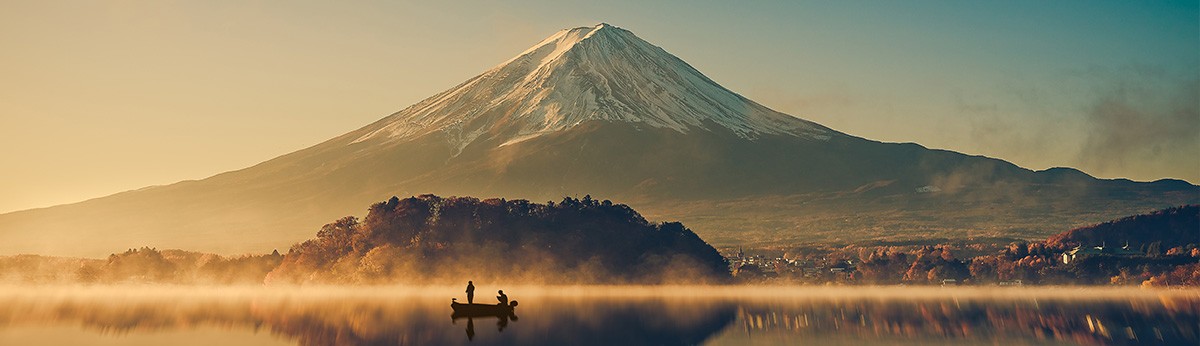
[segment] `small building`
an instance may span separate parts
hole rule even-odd
[[[840,273],[845,272],[847,273],[855,271],[855,267],[852,261],[846,260],[848,261],[839,261],[829,267],[830,272],[835,273]]]
[[[1016,280],[1003,281],[999,282],[1000,287],[1001,286],[1023,286],[1023,281],[1018,279]]]
[[[1086,247],[1082,246],[1077,246],[1071,250],[1063,253],[1062,257],[1062,261],[1064,264],[1068,264],[1078,259],[1099,255],[1118,256],[1135,256],[1143,254],[1141,253],[1130,249],[1127,242],[1126,245],[1120,248],[1110,248],[1103,245],[1099,246]]]

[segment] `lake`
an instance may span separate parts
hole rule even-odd
[[[446,345],[635,345],[639,344],[886,345],[1133,345],[1137,344],[1194,345],[1200,343],[1200,290],[1056,287],[1023,288],[929,287],[803,287],[675,286],[633,287],[583,286],[506,286],[478,283],[476,302],[494,302],[494,289],[502,289],[519,304],[513,317],[451,318],[450,297],[465,300],[462,287],[199,287],[177,286],[0,286],[0,344],[77,345]]]

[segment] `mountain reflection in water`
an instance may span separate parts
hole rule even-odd
[[[1047,294],[1010,291],[1005,295],[955,294],[954,289],[914,296],[861,294],[869,289],[848,287],[849,296],[784,288],[765,290],[722,288],[718,294],[673,295],[671,290],[631,293],[616,289],[609,293],[593,290],[582,294],[569,290],[542,289],[510,290],[521,303],[512,316],[496,317],[451,318],[449,291],[433,289],[351,288],[133,288],[123,287],[57,288],[0,288],[0,344],[23,341],[12,335],[35,335],[39,344],[64,344],[54,328],[83,329],[110,343],[145,334],[216,329],[229,332],[211,341],[225,345],[256,344],[245,336],[266,333],[283,342],[304,345],[396,345],[425,344],[520,345],[753,344],[1071,344],[1094,345],[1146,344],[1197,344],[1200,338],[1200,294],[1196,291],[1133,291],[1128,295],[1102,294],[1091,298],[1083,294]]]

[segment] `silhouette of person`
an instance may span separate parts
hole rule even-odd
[[[475,288],[472,281],[468,281],[468,286],[467,284],[466,291],[468,304],[472,304],[473,302],[474,292]]]
[[[498,290],[499,296],[498,294],[497,298],[500,304],[499,305],[507,306],[509,301],[508,302],[508,298],[506,294],[504,294],[503,290]]]

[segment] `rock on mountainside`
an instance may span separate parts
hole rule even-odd
[[[652,219],[681,220],[714,245],[754,245],[818,241],[837,242],[884,238],[1001,236],[1037,239],[1067,228],[1175,205],[1200,203],[1200,187],[1178,180],[1143,182],[1098,179],[1067,167],[1035,172],[1001,160],[927,148],[914,144],[882,143],[856,137],[769,109],[720,86],[681,60],[623,29],[602,25],[562,30],[512,59],[468,81],[364,127],[322,143],[243,169],[204,179],[142,189],[73,204],[0,215],[0,254],[29,253],[102,256],[115,250],[142,245],[224,253],[261,252],[301,241],[330,219],[362,213],[362,205],[394,195],[421,194],[495,196],[543,201],[588,194],[625,201]]]

